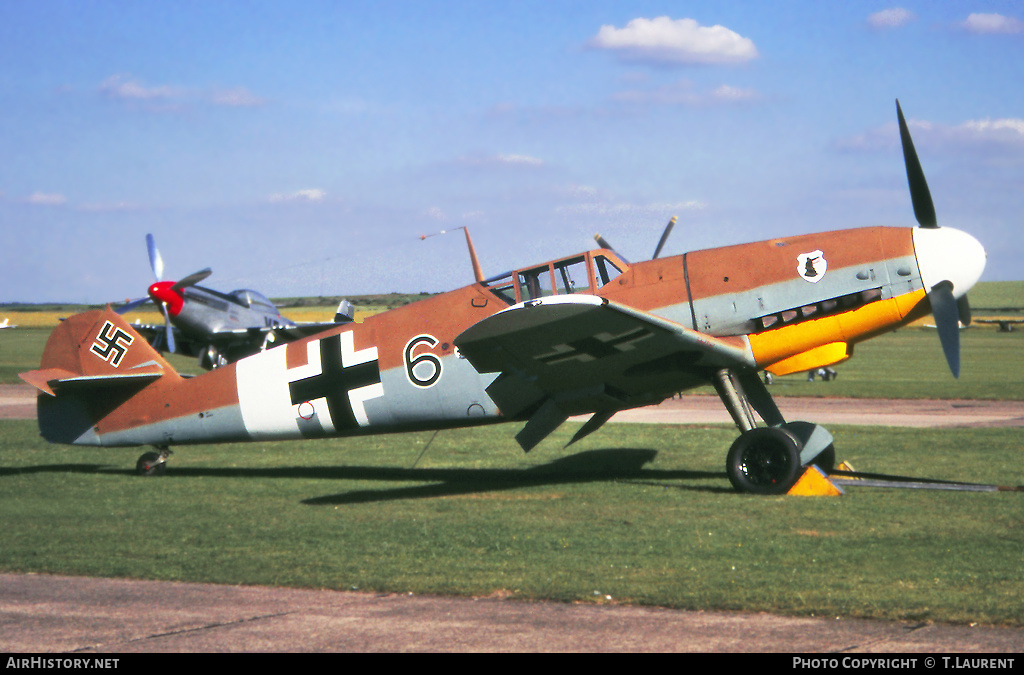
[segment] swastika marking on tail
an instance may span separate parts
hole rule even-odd
[[[119,367],[121,361],[127,352],[127,348],[134,342],[134,337],[120,328],[116,327],[111,321],[106,321],[89,350],[103,360],[108,362],[115,368]]]

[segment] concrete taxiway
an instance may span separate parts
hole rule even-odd
[[[825,653],[1018,653],[1024,650],[1024,633],[1021,629],[842,619],[836,617],[796,618],[759,614],[671,610],[631,606],[530,602],[496,598],[480,599],[84,578],[41,575],[0,575],[0,650],[13,653],[274,652],[750,652]]]

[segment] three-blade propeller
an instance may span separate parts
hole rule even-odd
[[[971,314],[967,296],[963,295],[957,300],[953,294],[954,286],[950,280],[946,279],[934,284],[926,290],[945,357],[953,375],[958,378],[960,367],[959,324],[970,325]],[[902,110],[898,100],[896,102],[900,135],[912,203],[915,217],[921,228],[928,229],[939,229],[931,195]]]
[[[133,300],[115,310],[119,314],[124,314],[145,303],[151,301],[160,306],[165,319],[165,332],[168,351],[172,353],[176,351],[176,346],[167,302],[157,296],[170,294],[181,296],[181,291],[185,288],[198,284],[212,274],[212,270],[208,268],[193,273],[170,285],[166,288],[162,287],[164,267],[163,261],[152,234],[146,234],[146,240],[150,263],[156,282],[150,287],[149,296]]]
[[[954,281],[948,275],[957,276],[956,267],[964,267],[953,262],[942,268],[938,275],[925,280],[924,272],[922,278],[935,321],[941,345],[951,372],[958,378],[960,369],[960,325],[967,326],[971,321],[971,311],[965,290],[955,293]],[[900,135],[913,210],[920,229],[932,232],[940,229],[936,216],[933,200],[904,115],[897,99],[896,103]],[[984,265],[984,251],[976,241],[968,235],[947,228],[943,235],[965,236],[967,248],[975,247],[973,251],[964,251],[964,258],[976,257],[980,264],[976,269],[979,275]],[[659,256],[676,221],[674,216],[666,227],[655,250],[653,259]],[[614,251],[611,245],[600,235],[595,235],[595,239],[601,247]],[[956,250],[950,244],[954,239],[941,236],[932,238],[946,239],[945,246],[951,250]],[[977,280],[976,276],[966,284],[967,289]],[[917,251],[920,263],[922,251]],[[627,263],[626,259],[616,252]]]

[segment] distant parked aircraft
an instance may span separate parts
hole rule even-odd
[[[353,306],[346,301],[341,302],[333,322],[299,324],[283,316],[270,300],[257,291],[242,289],[224,293],[197,285],[212,274],[210,267],[191,274],[178,281],[163,281],[163,262],[152,235],[147,233],[146,238],[150,261],[156,281],[148,287],[148,296],[131,301],[115,311],[122,315],[143,304],[151,301],[161,309],[165,317],[164,326],[132,324],[133,328],[158,350],[198,357],[202,368],[213,369],[274,346],[287,343],[351,321],[353,317]]]

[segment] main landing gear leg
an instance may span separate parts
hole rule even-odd
[[[802,467],[814,461],[827,472],[834,466],[834,451],[831,434],[821,426],[805,422],[787,423],[755,370],[734,372],[724,368],[716,373],[714,384],[719,395],[741,432],[740,437],[732,444],[727,457],[727,472],[731,483],[739,491],[760,494],[785,494],[801,476]],[[752,411],[757,412],[768,426],[758,428]]]
[[[172,453],[167,446],[155,446],[157,450],[142,454],[136,464],[136,472],[142,476],[156,476],[163,475],[166,468],[166,464],[169,457]]]

